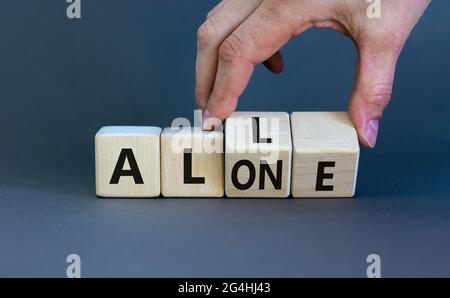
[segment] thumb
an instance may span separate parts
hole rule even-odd
[[[372,148],[375,146],[378,133],[378,124],[384,110],[388,104],[391,98],[396,65],[401,47],[385,49],[375,49],[365,46],[359,48],[359,59],[356,72],[355,82],[349,104],[349,113],[358,133],[360,143],[364,146]]]

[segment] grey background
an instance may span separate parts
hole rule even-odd
[[[2,0],[0,14],[0,276],[65,276],[65,258],[70,253],[78,253],[82,258],[82,276],[204,276],[365,276],[365,257],[371,253],[381,254],[383,276],[450,276],[450,81],[450,1],[434,1],[414,31],[400,58],[393,99],[383,118],[378,146],[373,150],[362,150],[356,196],[353,200],[244,200],[208,199],[100,200],[95,197],[93,136],[102,125],[150,125],[167,126],[177,116],[193,118],[196,30],[214,3],[209,1],[128,1],[110,0],[82,1],[82,20],[68,20],[65,15],[66,1]],[[329,30],[311,30],[287,45],[283,50],[287,65],[284,73],[276,77],[259,66],[240,103],[239,110],[285,111],[306,110],[345,110],[354,74],[356,52],[350,40]]]

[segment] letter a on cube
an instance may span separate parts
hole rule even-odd
[[[228,197],[289,197],[290,189],[291,157],[292,149],[289,114],[281,112],[233,112],[226,121],[225,134],[225,190]]]
[[[102,197],[156,197],[160,195],[160,140],[161,128],[157,127],[112,126],[101,128],[95,136],[96,187],[97,196]]]
[[[353,197],[355,192],[359,155],[360,150],[356,131],[349,117],[347,112],[293,112],[291,118],[293,145],[293,163],[291,188],[293,197],[297,198],[308,197]]]

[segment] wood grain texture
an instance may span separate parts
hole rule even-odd
[[[292,196],[297,198],[312,197],[354,197],[355,191],[356,181],[360,149],[359,148],[357,133],[349,117],[346,112],[294,112],[291,116],[291,120],[293,144],[293,159],[292,180],[291,184],[292,192]],[[319,162],[322,162],[323,173],[333,175],[331,178],[329,175],[325,179],[321,179],[319,185],[326,186],[317,188],[318,183],[317,178],[319,171]]]
[[[97,197],[155,197],[160,195],[160,138],[161,128],[157,127],[114,126],[108,126],[100,129],[95,137],[96,188]],[[138,184],[132,176],[122,176],[116,185],[111,183],[112,177],[120,156],[123,149],[131,149],[142,178],[142,184]],[[127,159],[122,168],[126,170],[130,168],[129,160]]]
[[[282,112],[234,112],[227,118],[225,126],[225,191],[228,197],[289,197],[290,189],[291,159],[292,147],[289,114]],[[251,122],[254,117],[259,118],[259,132],[255,131],[255,122]],[[272,181],[266,166],[268,166],[276,181],[282,181],[278,185]],[[259,143],[255,141],[255,134],[259,134]],[[270,137],[271,142],[267,143]]]
[[[162,173],[161,186],[162,194],[166,197],[223,197],[224,193],[224,155],[223,151],[224,141],[224,137],[223,132],[219,131],[210,132],[197,129],[186,128],[179,130],[174,130],[170,128],[163,129],[161,137],[161,175]],[[190,163],[191,169],[186,168],[186,150],[191,151]],[[185,178],[186,173],[194,180],[202,179],[204,182],[194,181],[187,181]]]

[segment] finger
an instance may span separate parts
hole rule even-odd
[[[263,0],[248,0],[244,1],[236,0],[227,0],[201,25],[198,31],[197,57],[196,68],[196,102],[200,109],[205,109],[207,101],[210,95],[215,78],[217,67],[217,59],[219,46],[227,36],[247,18],[258,6]]]
[[[379,121],[382,116],[383,111],[388,104],[391,98],[396,65],[401,48],[400,46],[374,50],[371,46],[361,48],[357,68],[355,82],[349,104],[349,112],[353,122],[357,130],[360,142],[363,146],[373,148],[376,144]]]
[[[277,74],[282,72],[284,67],[284,64],[282,56],[280,52],[278,51],[268,59],[267,60],[263,62],[266,67],[267,68],[274,73],[276,73]]]
[[[214,14],[215,14],[229,1],[231,0],[223,0],[219,2],[213,9],[209,11],[207,15],[207,19],[211,18]]]
[[[279,2],[266,1],[259,6],[257,10],[236,29],[221,45],[219,51],[219,60],[215,83],[210,97],[207,104],[207,113],[210,117],[214,117],[224,120],[236,107],[238,99],[243,92],[252,74],[255,64],[261,63],[271,57],[293,36],[299,34],[311,26],[311,22],[306,19],[300,19],[292,12],[284,10],[285,6],[278,3]]]

